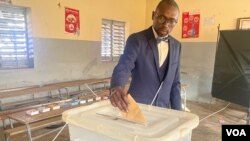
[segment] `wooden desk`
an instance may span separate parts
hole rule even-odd
[[[39,92],[49,92],[55,90],[65,89],[69,87],[72,87],[84,85],[84,84],[89,85],[97,85],[102,83],[106,84],[110,82],[110,78],[104,78],[102,79],[98,79],[78,80],[74,81],[62,82],[50,84],[46,84],[41,86],[39,85],[30,86],[26,87],[22,87],[11,89],[0,90],[0,107],[1,105],[1,99],[9,98],[12,97],[16,97],[24,95],[33,94],[39,94]],[[4,120],[7,118],[18,121],[26,126],[28,135],[30,141],[32,140],[30,124],[33,123],[41,121],[45,122],[46,119],[49,119],[54,117],[61,116],[62,112],[63,112],[68,109],[74,108],[80,106],[88,105],[92,103],[93,102],[89,102],[89,103],[82,104],[77,106],[72,106],[70,107],[52,111],[32,116],[26,115],[26,110],[39,107],[42,105],[46,105],[45,104],[33,105],[26,107],[17,108],[10,110],[10,109],[2,111],[0,111],[0,120],[2,120],[4,126]]]
[[[110,78],[105,78],[101,79],[96,79],[78,80],[74,81],[62,82],[50,84],[46,84],[42,86],[36,85],[25,87],[21,87],[17,88],[0,90],[0,107],[1,105],[1,99],[13,97],[16,97],[24,95],[33,94],[41,92],[49,92],[49,91],[61,89],[69,87],[73,87],[82,85],[86,84],[90,85],[92,84],[104,82],[106,83],[110,81]],[[8,109],[1,111],[0,109],[0,120],[4,120],[6,117],[6,115],[12,113],[20,111],[30,109],[31,105],[27,107],[23,107],[15,108],[15,110],[12,110]],[[80,92],[75,92],[78,93]]]
[[[60,109],[47,112],[38,114],[39,115],[35,115],[31,116],[26,114],[26,111],[22,111],[22,112],[15,113],[8,115],[8,117],[19,122],[24,124],[28,124],[40,121],[46,119],[55,117],[60,116],[61,116],[61,115],[66,109],[66,108],[64,109]]]
[[[95,86],[98,85],[102,84],[104,89],[107,89],[107,84],[111,83],[110,82],[110,78],[105,78],[107,79],[102,79],[98,81],[87,83],[85,83],[89,86],[92,86],[92,90],[95,90],[96,89]]]
[[[86,104],[76,105],[78,106],[73,106],[56,110],[48,111],[50,112],[40,113],[41,114],[31,116],[26,114],[26,111],[23,111],[15,113],[8,115],[9,118],[13,120],[17,121],[25,125],[27,130],[27,134],[29,139],[29,141],[32,141],[32,138],[30,124],[33,123],[45,120],[52,118],[58,117],[62,115],[63,112],[69,109],[76,108],[76,107],[85,106],[93,103],[84,103]]]

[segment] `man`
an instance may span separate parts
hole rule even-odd
[[[124,52],[113,72],[111,81],[110,96],[110,101],[113,106],[118,107],[122,111],[127,111],[127,109],[129,102],[124,88],[130,76],[132,78],[128,92],[138,103],[149,104],[156,106],[170,108],[178,110],[181,110],[180,83],[180,52],[181,44],[169,34],[177,23],[179,12],[178,4],[173,0],[162,0],[157,6],[155,11],[152,14],[153,25],[146,30],[130,35],[127,40]]]

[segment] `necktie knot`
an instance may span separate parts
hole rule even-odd
[[[159,43],[163,41],[166,42],[168,42],[168,37],[157,37],[156,41],[157,39],[157,43]]]

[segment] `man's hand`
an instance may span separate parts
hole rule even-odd
[[[128,111],[128,103],[129,105],[127,94],[125,91],[125,89],[119,86],[117,87],[115,87],[110,90],[110,100],[111,104],[115,107],[118,107],[121,111],[126,112]]]

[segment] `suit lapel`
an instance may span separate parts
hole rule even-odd
[[[157,43],[155,38],[153,34],[152,28],[151,26],[148,30],[148,35],[147,33],[150,48],[153,53],[155,65],[156,70],[159,81],[160,81],[160,77],[159,66],[159,61],[158,56]]]

